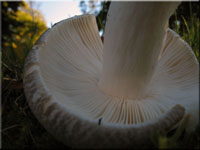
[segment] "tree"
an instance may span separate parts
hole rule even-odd
[[[16,78],[20,79],[22,78],[17,75],[22,74],[24,62],[29,50],[30,50],[33,45],[42,33],[47,29],[45,20],[41,13],[37,10],[32,9],[27,3],[23,1],[19,2],[8,2],[4,1],[3,3],[2,1],[2,57],[3,67],[2,65],[3,74],[12,78]]]
[[[104,34],[104,30],[106,29],[104,29],[106,22],[106,17],[109,9],[110,3],[110,1],[106,2],[105,1],[101,3],[102,7],[101,11],[99,12],[96,18],[97,18],[97,23],[99,31],[102,31]]]
[[[107,1],[104,1],[100,3],[96,1],[88,0],[90,1],[81,1],[79,5],[80,8],[83,14],[89,13],[91,14],[95,14],[97,19],[97,23],[99,31],[103,33],[104,31],[105,24],[106,22],[106,18],[110,3],[110,1],[106,2]]]

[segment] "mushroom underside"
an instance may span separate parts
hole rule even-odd
[[[108,140],[103,143],[109,145],[109,136],[115,139],[120,136],[125,135],[129,138],[129,142],[126,141],[122,144],[129,144],[131,138],[134,142],[134,137],[130,138],[133,132],[138,140],[146,131],[150,132],[150,130],[145,130],[145,126],[151,126],[152,130],[156,130],[157,126],[151,125],[167,115],[174,105],[181,104],[185,109],[187,114],[191,114],[190,120],[190,128],[192,128],[198,123],[198,63],[191,49],[175,32],[170,29],[166,31],[167,36],[154,73],[145,96],[138,99],[128,99],[116,97],[106,94],[98,88],[98,83],[101,75],[102,65],[103,45],[100,37],[98,33],[95,17],[90,15],[84,15],[86,16],[76,17],[62,21],[51,28],[42,36],[33,48],[26,59],[24,76],[25,94],[34,113],[39,120],[45,127],[50,132],[64,142],[67,141],[73,145],[77,145],[73,140],[77,138],[81,135],[88,137],[93,133],[100,133],[96,138],[101,141],[105,137],[101,136],[101,132],[108,136]],[[80,143],[87,143],[91,138],[84,138]],[[173,115],[175,118],[181,115],[177,110]],[[139,127],[144,128],[144,130],[136,131]],[[97,145],[98,141],[91,144]],[[118,129],[121,134],[118,136]],[[86,127],[82,130],[82,126]],[[88,133],[89,129],[92,133]],[[88,121],[91,126],[88,126]],[[116,144],[119,141],[115,140]]]

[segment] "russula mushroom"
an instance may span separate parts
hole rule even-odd
[[[26,97],[33,112],[44,127],[58,139],[64,143],[73,147],[122,148],[141,145],[147,143],[156,130],[162,130],[167,131],[181,123],[187,113],[190,115],[190,121],[187,129],[194,129],[198,122],[198,63],[190,46],[186,43],[173,31],[167,27],[167,23],[170,16],[178,5],[178,3],[172,2],[156,2],[145,3],[133,2],[129,3],[119,2],[113,2],[110,7],[108,14],[106,23],[104,45],[99,35],[96,23],[95,16],[91,15],[76,16],[62,21],[58,23],[44,33],[30,51],[25,63],[24,74],[24,86]]]

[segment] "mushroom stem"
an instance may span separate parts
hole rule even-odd
[[[115,2],[111,4],[108,14],[105,32],[103,54],[103,67],[102,74],[101,78],[99,82],[99,86],[101,90],[110,95],[115,96],[122,98],[140,99],[146,96],[146,92],[147,86],[151,79],[155,69],[157,63],[159,59],[159,55],[162,49],[165,38],[166,32],[166,26],[169,18],[177,7],[179,3],[175,2],[148,2],[144,3],[136,2],[125,3],[121,2]]]

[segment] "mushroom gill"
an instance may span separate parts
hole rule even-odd
[[[111,4],[109,12],[108,24],[106,24],[105,45],[101,41],[96,23],[95,16],[91,15],[76,16],[72,18],[61,21],[45,32],[38,41],[30,52],[26,60],[24,72],[24,83],[25,93],[30,106],[35,115],[47,130],[64,143],[75,147],[82,146],[88,147],[93,146],[95,147],[118,146],[124,147],[129,146],[134,142],[140,144],[145,141],[141,138],[148,139],[156,129],[161,129],[168,130],[183,119],[185,113],[191,115],[189,128],[193,129],[198,121],[198,63],[190,46],[181,39],[175,32],[170,29],[165,29],[165,23],[178,5],[174,3],[115,3]],[[131,17],[133,18],[132,24],[128,25],[129,29],[127,32],[137,33],[141,40],[145,34],[143,27],[149,24],[139,8],[151,8],[157,13],[162,12],[164,8],[167,13],[162,25],[162,30],[160,29],[156,32],[162,32],[162,39],[153,33],[156,40],[161,43],[157,45],[151,45],[154,49],[150,55],[148,51],[136,50],[134,54],[127,50],[127,56],[133,55],[126,60],[123,51],[118,55],[114,53],[113,49],[110,51],[104,48],[115,47],[117,44],[119,49],[123,46],[130,50],[134,49],[134,44],[141,49],[148,41],[137,41],[138,39],[130,34],[124,33],[126,25]],[[125,64],[117,68],[117,61],[130,62],[135,64],[129,64],[127,69]],[[118,7],[121,17],[111,20]],[[135,73],[129,74],[130,66],[136,66]],[[136,20],[142,16],[144,25],[142,26]],[[157,29],[160,24],[156,23],[158,20],[153,20]],[[153,24],[148,30],[155,31]],[[124,22],[121,25],[121,31],[114,29],[119,29],[120,22]],[[125,83],[121,77],[125,72]],[[123,35],[123,37],[117,37],[116,34]],[[122,40],[122,45],[119,45],[120,40]],[[126,80],[129,77],[134,80]],[[123,89],[132,88],[128,91]],[[161,5],[163,8],[157,10]],[[128,35],[126,40],[124,35]],[[116,20],[115,24],[111,21]],[[133,11],[129,10],[134,7]],[[127,13],[124,18],[124,13]]]

